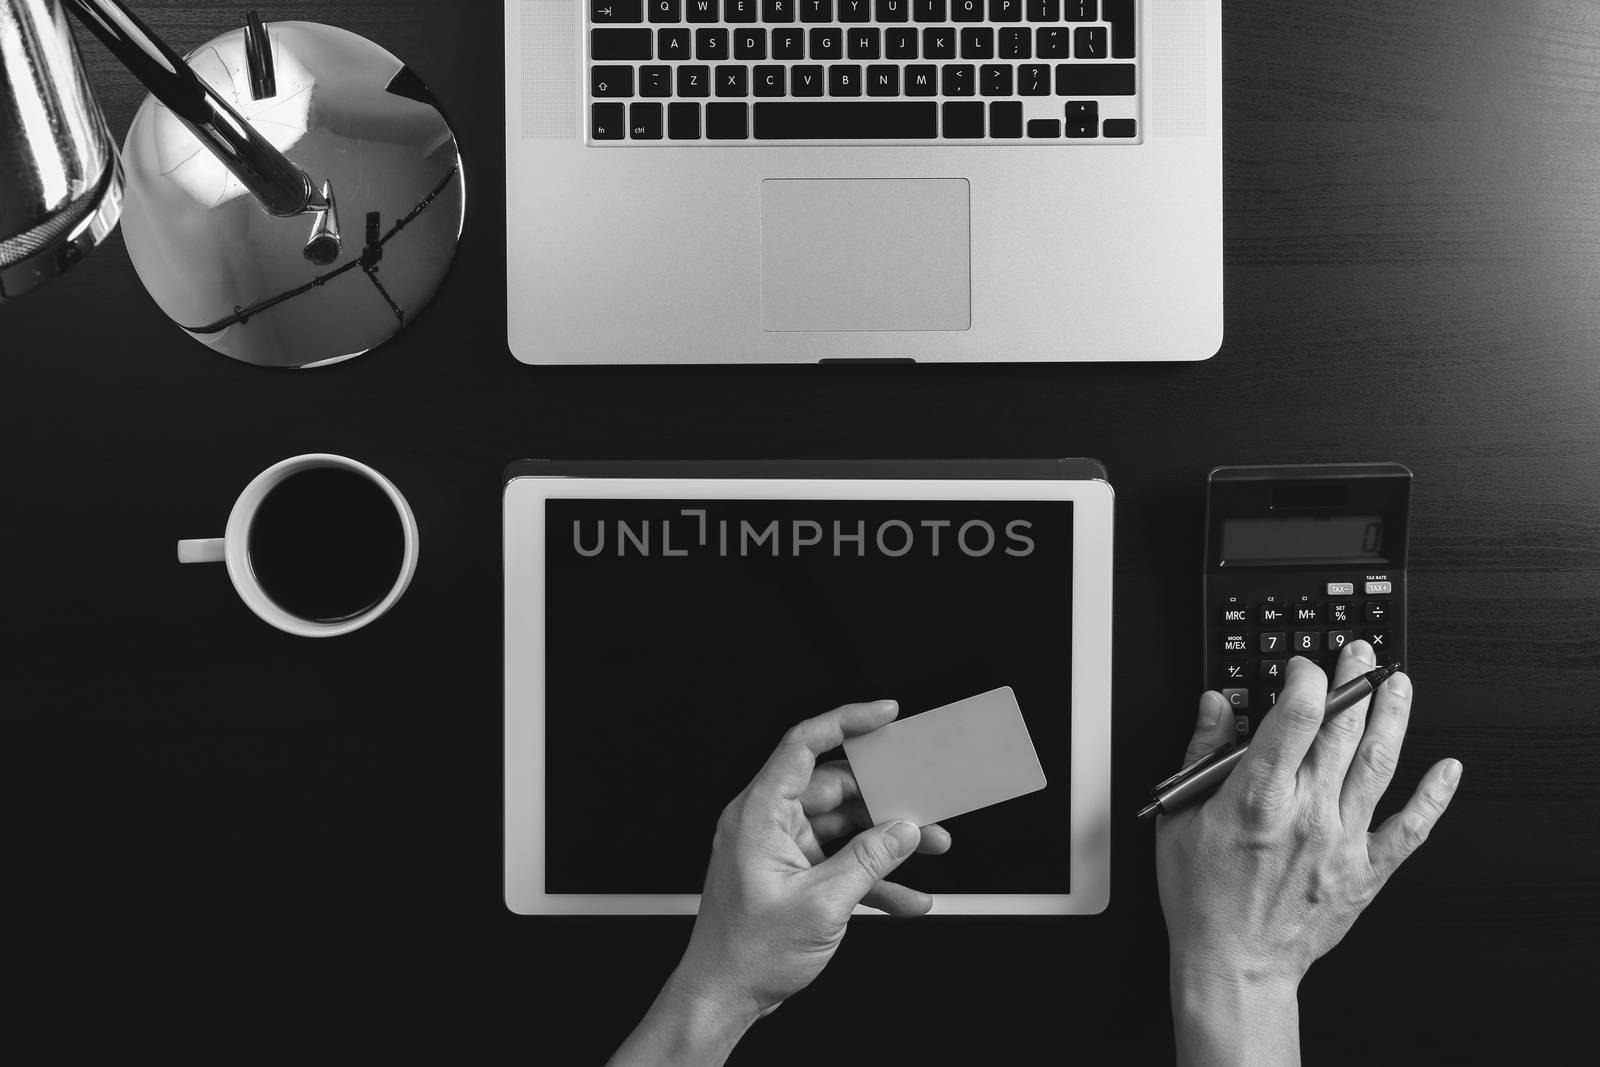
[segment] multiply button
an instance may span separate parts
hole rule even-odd
[[[1380,655],[1388,651],[1389,632],[1384,630],[1372,630],[1367,633],[1366,639],[1373,648],[1375,653]]]
[[[1392,581],[1366,581],[1364,588],[1365,594],[1369,596],[1386,596],[1392,594]]]
[[[1339,582],[1337,583],[1327,583],[1326,588],[1326,595],[1329,597],[1346,597],[1354,595],[1354,583],[1348,582]]]
[[[1364,620],[1371,622],[1380,622],[1387,618],[1389,611],[1388,601],[1370,601],[1364,604]]]

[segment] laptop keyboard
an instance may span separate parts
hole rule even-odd
[[[834,143],[981,143],[1129,144],[1138,142],[1139,46],[1135,0],[588,0],[587,42],[589,137],[590,145]]]

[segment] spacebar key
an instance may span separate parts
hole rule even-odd
[[[759,140],[898,139],[933,139],[937,137],[937,104],[933,101],[785,102],[759,102],[754,105],[754,137]]]

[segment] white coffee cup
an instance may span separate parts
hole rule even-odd
[[[351,459],[329,454],[307,454],[284,460],[262,472],[249,483],[233,506],[223,538],[178,541],[177,552],[180,563],[225,562],[231,580],[240,597],[261,619],[283,631],[303,637],[333,637],[359,630],[385,614],[400,599],[412,580],[418,562],[419,538],[415,518],[408,503],[393,483],[371,467]],[[248,535],[259,506],[276,486],[295,474],[318,468],[342,469],[365,477],[384,491],[396,509],[403,529],[404,543],[402,562],[397,579],[387,594],[368,610],[347,619],[323,621],[304,618],[284,610],[266,594],[256,577],[249,559]]]

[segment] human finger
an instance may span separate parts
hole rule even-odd
[[[1352,832],[1363,832],[1368,829],[1377,804],[1391,782],[1397,766],[1410,715],[1413,691],[1410,680],[1403,672],[1389,677],[1373,697],[1365,734],[1358,747],[1342,786],[1340,802],[1341,819],[1345,827]]]
[[[891,722],[899,712],[896,701],[887,700],[868,703],[846,705],[802,722],[789,730],[752,783],[752,792],[770,797],[797,799],[803,794],[811,779],[817,757],[839,746],[846,737],[869,733]]]
[[[870,828],[875,824],[865,804],[860,801],[848,801],[836,810],[808,817],[813,834],[819,841],[826,843],[848,836],[862,829]],[[916,850],[918,854],[939,855],[948,852],[952,844],[952,838],[948,831],[937,823],[922,827],[922,835]]]
[[[1330,799],[1338,793],[1365,730],[1370,697],[1336,715],[1326,717],[1311,746],[1306,759],[1307,774]],[[1355,679],[1376,667],[1373,649],[1366,641],[1356,640],[1347,644],[1337,660],[1330,688],[1334,689]]]
[[[1433,766],[1425,775],[1402,810],[1389,818],[1369,838],[1369,857],[1375,872],[1386,881],[1398,866],[1423,844],[1449,805],[1459,785],[1463,769],[1458,760],[1446,759]]]
[[[891,881],[880,881],[862,898],[861,903],[894,916],[911,918],[923,916],[933,907],[933,896]]]
[[[1285,687],[1270,713],[1264,716],[1247,751],[1224,787],[1234,790],[1251,790],[1248,795],[1260,798],[1287,797],[1292,793],[1297,773],[1322,723],[1327,691],[1326,677],[1316,664],[1298,656],[1288,660]]]
[[[1234,719],[1232,709],[1219,692],[1212,691],[1201,695],[1196,725],[1183,760],[1185,767],[1199,760],[1218,748],[1234,739]]]
[[[859,787],[847,761],[840,760],[817,766],[800,798],[802,810],[809,816],[835,810],[847,801],[859,799],[861,795]]]
[[[827,891],[834,893],[842,904],[851,907],[863,900],[869,892],[912,853],[920,843],[921,833],[915,825],[902,819],[858,833],[846,845],[807,875]]]

